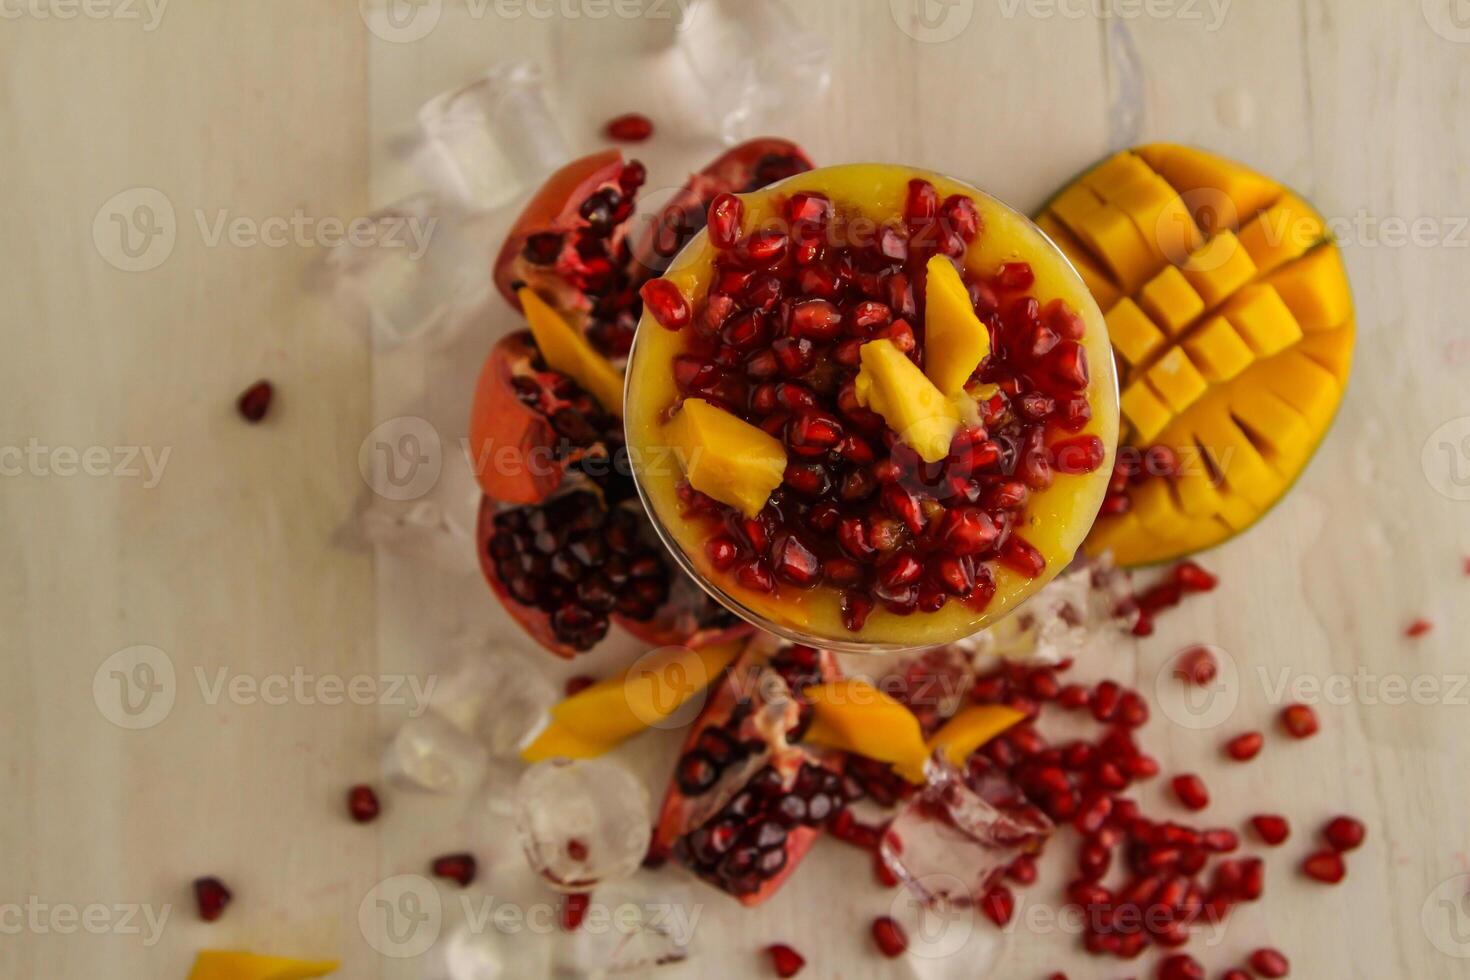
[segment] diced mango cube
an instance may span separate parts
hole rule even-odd
[[[1305,419],[1280,397],[1262,387],[1239,387],[1231,392],[1231,414],[1246,429],[1254,444],[1266,448],[1265,457],[1278,473],[1288,475],[1297,472],[1304,464],[1316,441]]]
[[[1124,298],[1107,313],[1105,318],[1111,343],[1116,351],[1131,364],[1141,364],[1158,351],[1164,344],[1166,339],[1158,328],[1131,299]]]
[[[1308,204],[1294,194],[1286,193],[1271,206],[1241,228],[1238,237],[1260,272],[1264,274],[1298,258],[1324,239],[1326,230],[1322,217]]]
[[[1181,509],[1192,517],[1207,517],[1218,513],[1221,505],[1221,494],[1207,468],[1192,452],[1181,456],[1181,461],[1186,461],[1174,482]]]
[[[858,402],[881,415],[890,428],[926,462],[937,462],[947,456],[960,420],[957,406],[890,340],[885,338],[864,344],[860,351],[861,368],[855,382],[854,389]]]
[[[1221,315],[1208,320],[1184,341],[1184,347],[1189,356],[1207,379],[1217,382],[1227,381],[1235,377],[1254,361],[1254,356],[1250,349],[1227,320]]]
[[[1139,291],[1139,303],[1145,312],[1171,335],[1178,335],[1187,326],[1205,312],[1205,303],[1176,266],[1168,265]]]
[[[1181,537],[1189,533],[1193,521],[1181,508],[1173,487],[1172,481],[1160,479],[1145,480],[1132,491],[1133,513],[1137,515],[1140,523],[1148,532],[1169,539]]]
[[[1261,362],[1252,369],[1250,378],[1257,379],[1304,416],[1310,426],[1325,432],[1331,421],[1340,400],[1341,390],[1335,377],[1325,368],[1297,349],[1290,349],[1271,359]]]
[[[1148,279],[1160,265],[1139,229],[1126,214],[1112,205],[1105,204],[1082,216],[1078,224],[1073,227],[1079,239],[1099,256],[1118,282],[1131,292]]]
[[[664,429],[671,448],[675,450],[691,485],[696,489],[753,517],[763,509],[771,493],[783,480],[787,460],[783,444],[759,428],[701,399],[687,399]]]
[[[1154,144],[1138,148],[1136,152],[1173,187],[1186,197],[1201,226],[1211,232],[1238,227],[1275,201],[1282,191],[1280,185],[1262,175],[1229,160],[1201,150],[1173,144]]]
[[[1119,189],[1109,202],[1126,213],[1142,234],[1156,260],[1161,263],[1180,264],[1203,243],[1204,238],[1187,206],[1178,193],[1163,179],[1153,175],[1151,177]]]
[[[805,736],[807,741],[855,753],[874,760],[893,764],[916,782],[923,782],[923,765],[929,754],[918,719],[907,706],[860,678],[825,682],[804,688],[802,693],[812,704],[812,721]]]
[[[1053,242],[1070,261],[1101,308],[1106,309],[1115,304],[1122,294],[1109,275],[1066,228],[1054,214],[1048,212],[1037,219],[1037,225]]]
[[[1145,376],[1149,384],[1162,398],[1175,414],[1181,413],[1208,390],[1208,383],[1182,349],[1174,348],[1169,351],[1146,372]]]
[[[1283,488],[1282,480],[1268,465],[1248,437],[1228,414],[1226,405],[1222,404],[1210,406],[1212,410],[1200,412],[1192,421],[1197,440],[1223,478],[1226,492],[1221,496],[1229,496],[1231,490],[1244,497],[1258,510],[1264,510],[1276,500]]]
[[[1297,348],[1336,377],[1340,385],[1345,387],[1350,376],[1355,340],[1355,328],[1351,319],[1338,329],[1312,332],[1307,334]]]
[[[1268,285],[1251,285],[1234,295],[1223,309],[1224,314],[1259,357],[1269,357],[1291,346],[1302,338],[1302,330],[1276,290]]]
[[[1112,202],[1116,194],[1130,185],[1156,177],[1152,169],[1139,157],[1128,149],[1112,156],[1082,177],[1081,182],[1100,196],[1103,200]]]
[[[518,292],[527,321],[542,356],[548,366],[570,377],[591,394],[606,411],[619,417],[623,414],[624,377],[593,347],[583,334],[569,323],[528,286]]]
[[[1138,439],[1145,443],[1150,442],[1166,427],[1172,417],[1168,407],[1141,378],[1126,388],[1120,398],[1120,411],[1136,431]]]
[[[1058,217],[1061,222],[1075,233],[1079,227],[1092,213],[1103,206],[1102,198],[1083,184],[1073,184],[1050,202],[1050,209]]]
[[[990,330],[976,315],[966,287],[954,265],[945,255],[935,255],[927,264],[925,331],[925,373],[941,391],[950,394],[961,391],[983,359],[990,354]]]
[[[1334,329],[1345,323],[1351,314],[1352,299],[1340,252],[1335,244],[1327,244],[1312,251],[1302,258],[1274,272],[1265,281],[1276,289],[1303,329],[1308,332]]]
[[[1249,255],[1232,232],[1223,231],[1192,254],[1182,269],[1183,275],[1199,294],[1208,308],[1213,308],[1255,277],[1256,269]]]

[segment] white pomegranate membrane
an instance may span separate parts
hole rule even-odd
[[[996,562],[1032,579],[1045,572],[1045,557],[1021,534],[1030,495],[1050,487],[1057,473],[1086,474],[1102,466],[1107,449],[1096,435],[1078,435],[1091,420],[1083,319],[1061,299],[1043,306],[1032,293],[1034,273],[1026,262],[1008,262],[984,275],[959,264],[971,244],[984,233],[973,199],[958,193],[943,201],[929,180],[911,180],[903,214],[889,224],[860,226],[855,209],[811,191],[792,194],[783,204],[785,227],[739,236],[743,205],[733,194],[716,197],[709,211],[709,238],[717,250],[709,292],[692,310],[676,289],[650,288],[643,295],[656,321],[685,335],[686,349],[672,364],[678,394],[710,401],[783,441],[789,458],[783,481],[755,519],[684,484],[678,488],[685,518],[705,525],[705,553],[717,573],[754,592],[778,595],[820,588],[840,590],[843,626],[856,633],[879,603],[894,614],[932,613],[954,600],[983,611],[994,596]],[[927,262],[937,254],[955,261],[976,313],[991,333],[991,353],[974,372],[970,385],[984,385],[975,423],[960,427],[946,459],[926,464],[877,414],[859,404],[854,385],[863,344],[886,337],[918,364],[923,365]]]

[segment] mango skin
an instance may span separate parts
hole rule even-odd
[[[1327,234],[1325,221],[1311,206],[1274,180],[1233,161],[1190,147],[1155,144],[1116,154],[1085,173],[1051,202],[1039,223],[1057,229],[1075,260],[1101,271],[1101,263],[1070,230],[1065,212],[1077,187],[1127,209],[1143,181],[1164,182],[1176,192],[1169,223],[1131,213],[1154,249],[1151,259],[1141,253],[1126,260],[1148,269],[1149,282],[1134,292],[1102,272],[1099,288],[1110,323],[1129,324],[1129,343],[1117,346],[1124,383],[1125,442],[1142,449],[1159,443],[1176,449],[1188,470],[1175,480],[1152,479],[1130,490],[1131,511],[1099,520],[1086,545],[1090,554],[1110,552],[1121,565],[1134,566],[1174,560],[1224,542],[1261,519],[1295,484],[1328,432],[1347,385],[1355,339],[1353,304],[1339,249]],[[1179,222],[1193,220],[1198,240],[1187,250],[1168,240]],[[1152,334],[1142,315],[1158,326]],[[1191,288],[1182,289],[1176,269]]]
[[[625,414],[627,441],[634,458],[640,493],[682,566],[735,612],[797,643],[819,638],[824,648],[859,652],[935,646],[977,633],[1002,618],[1051,579],[1072,560],[1093,521],[1104,496],[1118,433],[1117,381],[1103,314],[1075,268],[1040,229],[1019,213],[976,188],[929,171],[893,164],[854,164],[815,170],[743,196],[745,232],[779,217],[781,199],[800,191],[816,191],[853,205],[878,224],[901,212],[911,178],[930,179],[941,195],[966,194],[975,201],[985,229],[965,257],[965,266],[991,275],[1004,261],[1030,261],[1037,279],[1032,292],[1042,304],[1062,298],[1087,325],[1083,342],[1091,370],[1090,399],[1094,415],[1084,432],[1100,437],[1109,454],[1097,473],[1058,479],[1050,489],[1033,495],[1024,535],[1046,557],[1047,569],[1034,580],[997,566],[997,594],[983,612],[952,602],[937,612],[899,617],[879,607],[860,631],[852,634],[842,626],[838,593],[826,588],[775,597],[748,591],[714,570],[704,552],[705,528],[683,518],[676,488],[683,476],[676,467],[643,465],[666,457],[665,412],[679,397],[672,374],[673,358],[687,349],[684,338],[659,326],[647,312],[639,326],[629,364]],[[675,259],[664,275],[698,302],[707,294],[715,250],[701,231]]]

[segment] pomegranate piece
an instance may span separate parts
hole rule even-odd
[[[646,116],[636,113],[628,113],[610,120],[605,127],[605,134],[609,139],[624,142],[641,142],[650,138],[654,132],[654,123]]]
[[[1273,846],[1279,845],[1289,837],[1290,827],[1288,820],[1284,817],[1279,815],[1258,815],[1251,818],[1251,824],[1259,837],[1266,843]]]
[[[1340,854],[1335,851],[1321,851],[1308,857],[1302,864],[1302,870],[1305,875],[1323,883],[1334,884],[1340,883],[1346,875],[1346,866]]]
[[[1193,561],[1185,561],[1176,566],[1172,572],[1173,580],[1186,592],[1210,592],[1218,586],[1218,579]]]
[[[253,424],[261,422],[267,416],[273,397],[273,386],[269,381],[261,380],[247,388],[237,399],[237,408],[240,415],[248,422]]]
[[[908,949],[908,939],[902,927],[891,917],[884,916],[875,919],[871,926],[871,933],[880,952],[887,958],[898,958]]]
[[[805,959],[791,946],[783,944],[774,944],[766,947],[766,952],[769,956],[776,976],[783,978],[795,977],[802,970],[806,963]]]
[[[1189,809],[1197,811],[1205,809],[1209,803],[1209,795],[1205,784],[1197,775],[1185,774],[1174,778],[1171,785],[1176,796],[1183,805]]]
[[[639,292],[647,308],[659,324],[668,330],[677,331],[690,324],[692,315],[690,306],[677,286],[665,279],[654,279],[644,284]]]
[[[1281,714],[1282,725],[1292,736],[1298,739],[1304,739],[1316,734],[1320,728],[1316,713],[1308,706],[1300,704],[1292,704],[1284,708]]]
[[[1176,954],[1166,958],[1160,963],[1157,975],[1160,980],[1204,980],[1205,974],[1203,966],[1192,957],[1186,954]]]
[[[1248,732],[1231,739],[1226,745],[1226,752],[1233,759],[1237,761],[1248,761],[1255,758],[1260,752],[1264,743],[1263,735],[1258,732]]]
[[[1195,646],[1182,653],[1176,663],[1174,675],[1187,682],[1200,686],[1206,686],[1214,680],[1218,671],[1218,664],[1211,650],[1203,646]]]
[[[475,880],[477,873],[477,860],[472,854],[461,852],[441,856],[433,860],[430,868],[435,876],[456,882],[462,887],[467,887]]]
[[[350,816],[357,823],[369,823],[375,820],[380,814],[380,805],[377,795],[371,786],[364,784],[359,784],[350,788],[347,794],[347,805]]]
[[[1359,820],[1346,816],[1339,816],[1328,822],[1323,831],[1323,836],[1334,850],[1340,853],[1355,850],[1362,844],[1366,836],[1366,826]]]
[[[1273,948],[1262,948],[1254,951],[1249,958],[1249,964],[1252,970],[1259,976],[1265,978],[1280,978],[1288,976],[1290,971],[1289,961],[1283,954]]]
[[[211,876],[197,878],[193,883],[193,887],[199,916],[204,922],[213,922],[219,919],[233,898],[232,892],[219,878]]]
[[[1433,628],[1433,624],[1429,621],[1423,618],[1419,618],[1410,623],[1405,629],[1405,636],[1412,638],[1418,638],[1430,632]]]
[[[1001,883],[992,887],[984,896],[981,901],[981,909],[985,916],[998,926],[1003,927],[1010,923],[1015,914],[1016,902],[1014,894],[1008,887]]]
[[[742,225],[744,209],[743,202],[735,194],[723,193],[714,198],[708,209],[707,218],[710,239],[715,248],[722,250],[732,249],[739,240]]]
[[[581,925],[586,915],[590,902],[591,897],[590,893],[570,893],[563,897],[560,909],[560,924],[563,931],[572,932],[577,930]]]

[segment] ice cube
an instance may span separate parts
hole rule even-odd
[[[1013,615],[966,642],[966,646],[978,654],[992,654],[1009,658],[1027,658],[1039,664],[1050,664],[1075,655],[1097,641],[1108,641],[1131,629],[1137,615],[1129,575],[1106,560],[1079,559],[1024,603]]]
[[[937,906],[925,902],[905,889],[900,889],[888,912],[902,927],[908,940],[908,946],[900,962],[914,980],[980,980],[991,975],[1009,944],[1011,932],[998,930],[972,906],[949,904]]]
[[[945,645],[906,656],[890,666],[877,681],[879,688],[910,708],[919,719],[925,732],[930,733],[957,711],[965,701],[974,683],[975,673],[973,657],[969,651],[957,645]]]
[[[549,710],[560,698],[557,690],[528,657],[512,649],[484,645],[469,649],[454,673],[439,680],[431,699],[432,708],[468,734],[477,739],[496,757],[514,757],[543,728],[549,717]]]
[[[436,980],[518,980],[522,978],[546,976],[550,973],[553,950],[551,936],[527,929],[505,932],[500,931],[493,920],[487,920],[478,929],[466,924],[459,927],[441,943],[439,968],[433,975]]]
[[[389,745],[384,762],[384,774],[393,782],[404,787],[445,794],[463,794],[479,786],[486,770],[488,753],[483,745],[437,713],[429,711],[418,717],[407,720],[399,729]]]
[[[784,0],[697,0],[686,9],[677,29],[677,42],[703,95],[709,117],[716,122],[721,139],[732,145],[757,135],[794,106],[822,99],[831,81],[829,48],[820,37],[802,27]]]
[[[612,977],[646,973],[650,968],[686,961],[691,955],[690,949],[703,908],[687,887],[657,878],[640,878],[595,890],[582,925],[562,947],[557,963],[560,975],[593,978]]]
[[[371,486],[359,501],[352,522],[361,539],[414,560],[423,561],[445,571],[461,574],[478,574],[479,567],[475,551],[475,530],[482,494],[474,476],[467,453],[460,447],[445,445],[434,431],[432,437],[442,462],[436,483],[417,497],[398,492],[385,493]],[[375,431],[392,446],[394,438],[408,433],[381,427]],[[407,419],[406,424],[427,423],[419,419]],[[384,474],[374,474],[375,481]]]
[[[470,208],[490,208],[511,200],[525,188],[539,183],[544,177],[571,158],[567,143],[548,105],[540,67],[524,60],[494,64],[484,75],[467,85],[438,95],[420,108],[418,116],[425,141],[418,160],[428,179],[450,197]]]
[[[879,846],[884,865],[923,903],[939,907],[978,901],[1020,852],[1041,843],[1055,827],[1045,815],[1030,805],[999,807],[970,788],[956,771],[937,757],[929,763],[927,785],[905,805],[888,827]]]
[[[354,221],[350,233],[327,254],[325,266],[336,301],[346,318],[363,334],[376,352],[387,353],[412,342],[448,343],[481,308],[489,296],[489,277],[485,274],[498,244],[497,228],[504,223],[504,215],[472,213],[440,196],[425,193],[412,196]]]
[[[515,812],[518,835],[529,864],[556,889],[571,892],[585,892],[598,885],[629,876],[641,866],[651,838],[651,810],[646,787],[625,768],[604,759],[573,760],[554,759],[533,765],[522,777],[517,788]]]

